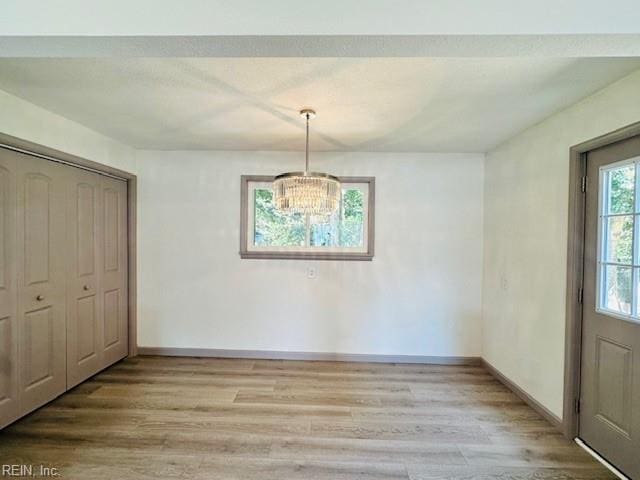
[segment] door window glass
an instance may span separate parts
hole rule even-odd
[[[639,232],[640,220],[640,201],[638,197],[640,157],[600,168],[599,229],[599,242],[597,300],[596,310],[606,313],[611,313],[634,319],[639,319],[639,292],[640,264]]]

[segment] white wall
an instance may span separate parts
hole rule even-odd
[[[558,416],[562,416],[565,323],[566,259],[568,221],[569,147],[640,120],[640,70],[520,134],[488,153],[485,166],[485,203],[483,296],[483,357]]]
[[[313,165],[339,175],[372,175],[376,177],[376,256],[372,262],[323,262],[239,259],[239,191],[241,174],[272,174],[301,167],[302,153],[218,152],[138,152],[139,189],[139,342],[140,346],[187,347],[383,354],[477,356],[481,353],[482,204],[483,155],[468,154],[313,154]],[[306,279],[306,268],[312,264],[318,269],[318,279]]]
[[[373,262],[328,262],[239,260],[239,176],[244,173],[274,173],[301,167],[302,153],[218,152],[138,152],[81,125],[0,90],[0,132],[136,173],[139,180],[139,343],[143,346],[158,346],[422,355],[481,355],[482,198],[482,154],[314,154],[314,164],[340,175],[372,175],[377,177],[376,257]],[[306,279],[306,267],[313,263],[319,272],[317,280]]]
[[[0,90],[0,132],[68,153],[111,166],[130,172],[135,174],[135,150],[79,124]]]

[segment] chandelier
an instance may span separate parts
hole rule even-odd
[[[299,114],[306,119],[306,145],[305,172],[288,172],[276,176],[273,182],[274,201],[277,209],[286,213],[296,213],[315,216],[328,216],[337,210],[340,202],[341,193],[340,180],[336,177],[325,173],[309,172],[309,121],[316,116],[314,109],[302,109]]]

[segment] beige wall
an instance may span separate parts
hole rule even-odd
[[[135,150],[79,124],[0,90],[0,132],[68,153],[82,157],[130,172],[135,174]]]
[[[514,137],[487,154],[485,169],[485,199],[483,301],[483,354],[485,359],[559,417],[562,415],[564,353],[569,151],[571,146],[640,120],[640,70]]]
[[[240,175],[245,174],[271,174],[301,168],[304,154],[287,152],[141,152],[138,159],[139,189],[139,344],[147,347],[184,347],[403,355],[480,356],[481,350],[482,200],[483,154],[382,154],[378,153],[312,154],[312,166],[339,175],[376,176],[376,254],[373,262],[245,260],[239,258],[239,217]],[[317,279],[308,279],[306,269],[312,265],[317,269]]]

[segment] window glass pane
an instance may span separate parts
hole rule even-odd
[[[639,281],[640,273],[640,268],[633,268],[633,278],[634,276],[633,283],[634,295],[633,302],[635,302],[635,307],[632,311],[632,315],[634,316],[634,320],[638,318],[638,312],[640,311],[638,308],[639,300],[638,291],[640,287]]]
[[[317,217],[312,218],[311,221],[310,242],[311,246],[316,246],[335,247],[340,246],[339,235],[340,223],[338,214],[334,214],[327,218]]]
[[[254,239],[254,245],[259,246],[304,246],[306,238],[306,220],[301,214],[288,215],[280,213],[275,207],[273,203],[273,193],[271,189],[265,188],[255,190],[254,200],[255,212]]]
[[[605,261],[619,263],[632,264],[633,233],[634,223],[634,217],[630,215],[628,216],[622,216],[608,217],[604,219],[604,225],[606,230],[605,245],[605,251],[606,257]]]
[[[632,289],[632,268],[607,265],[604,268],[604,275],[603,284],[604,288],[603,297],[603,307],[609,310],[622,313],[627,315],[631,313]]]
[[[364,194],[361,190],[355,189],[343,189],[342,194],[342,202],[339,210],[328,218],[311,218],[310,240],[311,246],[344,247],[364,247]]]
[[[630,213],[634,211],[634,196],[635,174],[635,164],[631,164],[608,171],[607,175],[607,201],[608,209],[607,213]]]
[[[340,241],[342,246],[347,247],[359,247],[364,246],[364,194],[361,190],[353,189],[343,191],[342,221],[340,232]]]

